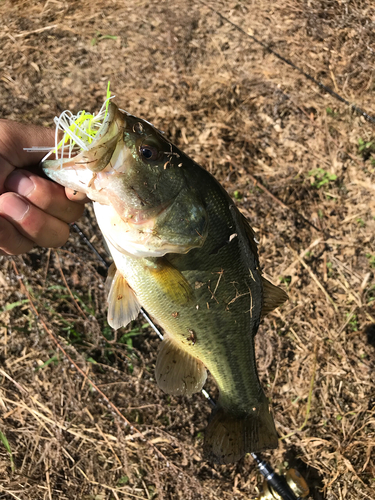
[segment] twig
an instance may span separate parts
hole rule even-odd
[[[28,35],[42,32],[56,28],[58,25],[56,24],[54,25],[52,25],[41,28],[26,32],[21,33],[14,35],[15,38],[24,37],[28,36]]]
[[[49,467],[46,462],[44,462],[45,468],[46,480],[47,484],[48,494],[49,500],[52,500],[51,484],[50,482]]]
[[[292,436],[298,432],[301,432],[306,425],[308,421],[310,413],[311,407],[312,398],[316,372],[317,360],[317,340],[315,341],[314,352],[314,360],[312,377],[311,377],[308,397],[307,401],[306,412],[304,421],[300,427],[295,431],[279,438],[282,440]]]
[[[291,208],[286,205],[274,195],[259,181],[251,174],[247,172],[247,176],[253,181],[254,185],[258,186],[258,187],[274,200],[277,203],[283,208],[288,210],[292,210]],[[233,165],[235,167],[238,169],[239,167],[238,163],[234,160],[228,155],[228,159]]]
[[[347,316],[346,320],[340,328],[337,333],[335,338],[339,337],[346,327],[350,322],[357,308],[357,305],[354,305],[351,310],[349,314]]]
[[[21,392],[28,394],[28,391],[25,389],[13,379],[7,374],[4,370],[0,369],[0,374],[2,375],[12,382],[20,391]]]
[[[321,238],[317,238],[319,239],[314,240],[309,246],[300,253],[296,260],[295,260],[281,273],[283,276],[288,275],[290,271],[294,268],[296,264],[300,262],[300,259],[303,259],[307,253],[311,251],[314,247],[321,243],[326,243]]]
[[[308,272],[317,285],[322,291],[326,297],[328,301],[332,304],[334,308],[336,313],[338,312],[338,309],[334,301],[330,296],[314,273],[309,265],[297,254],[293,248],[289,246],[289,247],[296,256],[299,261]]]
[[[282,93],[286,96],[287,96],[290,101],[310,120],[312,124],[322,132],[326,136],[327,136],[330,141],[336,146],[339,151],[342,151],[343,149],[338,143],[331,135],[328,131],[323,130],[323,128],[313,120],[309,114],[301,107],[288,95],[284,93]],[[359,165],[362,166],[363,162],[356,158],[346,151],[345,150],[345,154],[353,161]]]
[[[47,255],[47,262],[45,268],[43,279],[43,286],[45,286],[48,272],[49,264],[50,262],[51,248],[48,248]]]
[[[122,489],[114,488],[103,483],[101,483],[91,480],[83,471],[78,465],[77,468],[81,473],[83,476],[90,484],[100,486],[113,492],[116,491],[120,493],[128,495],[129,497],[141,500],[147,500],[147,498],[136,495],[131,493],[126,490]]]
[[[88,415],[90,419],[95,425],[99,433],[107,444],[111,450],[115,457],[119,463],[122,468],[123,466],[123,465],[121,461],[117,455],[114,449],[109,441],[101,429],[99,425],[95,422],[94,418],[86,406],[85,410]]]
[[[10,495],[17,500],[22,500],[22,499],[10,491],[6,489],[0,485],[1,490],[0,491],[1,492],[3,492]]]
[[[247,172],[247,176],[252,180],[254,184],[278,204],[283,208],[288,210],[293,213],[297,217],[299,217],[312,227],[319,232],[323,231],[317,227],[300,213],[297,212],[292,208],[285,204],[265,187],[264,185],[251,174]],[[230,162],[237,168],[239,168],[237,162],[230,157],[228,157]]]
[[[257,186],[283,208],[288,210],[292,210],[291,208],[286,205],[274,195],[261,183],[251,174],[249,172],[247,175],[254,183]]]

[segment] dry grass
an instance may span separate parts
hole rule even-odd
[[[260,374],[272,402],[281,439],[279,449],[266,455],[276,468],[296,463],[310,485],[313,499],[375,499],[375,402],[374,379],[375,313],[375,163],[373,127],[264,50],[250,42],[199,2],[50,1],[3,2],[0,6],[3,27],[0,33],[0,107],[3,117],[47,125],[64,109],[99,109],[108,79],[121,107],[150,120],[222,182],[259,235],[261,261],[266,274],[287,286],[290,302],[264,320],[257,337]],[[59,254],[41,248],[13,260],[19,273],[17,277],[11,260],[0,257],[0,300],[4,308],[0,315],[0,428],[10,445],[14,467],[4,446],[0,443],[0,498],[39,499],[176,499],[249,499],[255,495],[262,482],[250,456],[233,466],[213,467],[201,460],[202,434],[210,410],[200,395],[191,399],[167,397],[156,388],[153,372],[158,339],[140,320],[118,334],[114,344],[105,320],[104,268],[74,234]],[[374,116],[374,7],[370,1],[263,1],[254,3],[216,2],[214,7]],[[90,208],[81,222],[94,243],[105,256]],[[22,287],[26,286],[40,317],[67,353],[62,354],[33,311]],[[114,405],[132,425],[126,425],[110,404]]]

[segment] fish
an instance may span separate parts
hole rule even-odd
[[[277,448],[278,437],[268,400],[260,384],[255,358],[254,341],[262,317],[285,302],[288,296],[282,289],[272,284],[262,275],[255,234],[249,223],[225,190],[213,176],[169,141],[164,134],[147,121],[121,110],[110,100],[107,114],[95,138],[72,157],[44,161],[41,166],[46,175],[63,186],[83,192],[92,200],[97,221],[113,260],[106,282],[108,293],[108,323],[115,329],[125,326],[144,308],[164,332],[155,367],[155,378],[159,387],[169,395],[189,396],[202,390],[209,371],[218,386],[219,396],[205,431],[203,453],[206,460],[220,464],[235,463],[248,453]]]

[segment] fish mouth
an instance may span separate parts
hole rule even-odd
[[[47,176],[65,187],[85,193],[91,199],[100,203],[108,204],[107,196],[102,193],[108,186],[111,177],[121,172],[125,167],[128,153],[130,154],[123,141],[123,133],[126,126],[126,116],[114,103],[109,102],[106,112],[100,111],[97,116],[82,123],[78,132],[74,129],[75,122],[69,126],[64,122],[62,126],[66,133],[60,143],[56,142],[55,148],[45,158],[41,164],[42,169]],[[62,120],[61,116],[56,122],[57,126]],[[55,155],[55,159],[47,159],[53,154]],[[94,137],[92,127],[96,127]]]
[[[125,116],[114,103],[108,102],[108,108],[103,117],[103,112],[101,111],[93,118],[84,120],[85,116],[83,114],[83,123],[76,125],[74,121],[69,127],[62,114],[56,122],[57,126],[56,133],[55,148],[42,160],[42,168],[49,171],[53,171],[66,168],[84,169],[86,168],[95,173],[101,172],[107,167],[125,128]],[[58,144],[58,138],[59,126],[65,131],[62,139]],[[55,154],[55,160],[46,160],[51,154]],[[70,121],[76,118],[67,116]],[[86,115],[90,117],[94,115]]]

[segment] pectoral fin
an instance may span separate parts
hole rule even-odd
[[[149,271],[152,275],[154,282],[161,288],[163,293],[173,302],[179,305],[183,305],[189,302],[193,296],[193,291],[189,283],[178,269],[176,268],[164,258],[158,258],[155,263],[155,267],[149,268]]]
[[[141,307],[133,291],[129,286],[125,279],[116,268],[116,267],[113,263],[110,268],[106,282],[106,289],[108,292],[108,312],[107,319],[110,326],[115,329],[125,326],[137,317],[140,311]]]
[[[206,369],[202,362],[198,360],[186,352],[179,348],[178,344],[170,338],[166,337],[161,344],[157,359],[155,372],[157,384],[165,393],[173,395],[185,395],[189,396],[201,390],[206,380],[207,376]]]
[[[263,318],[265,315],[281,305],[289,298],[285,291],[269,282],[269,281],[262,276],[261,278],[263,287],[263,304],[261,314]]]

